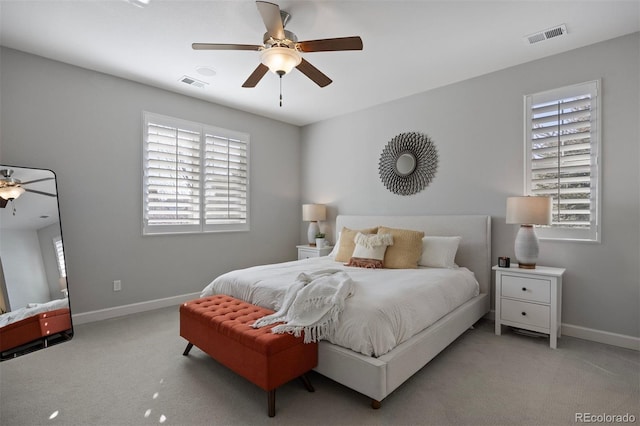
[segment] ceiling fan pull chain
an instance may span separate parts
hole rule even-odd
[[[282,102],[283,98],[282,93],[282,79],[283,73],[279,73],[280,89],[280,99],[279,106],[282,107]]]
[[[12,211],[12,215],[14,216],[16,215],[16,211],[14,199],[11,199],[10,201],[13,209]]]

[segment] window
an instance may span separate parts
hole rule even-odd
[[[154,234],[225,231],[243,231],[249,229],[249,135],[242,133],[144,112],[143,157],[143,234]]]
[[[540,227],[537,231],[539,238],[573,240],[600,241],[599,220],[599,186],[600,121],[599,80],[525,96],[525,134],[526,194],[551,196],[553,200],[552,224],[547,227]]]
[[[66,269],[64,253],[62,240],[60,236],[53,238],[54,247],[59,273],[59,278],[66,278],[67,274],[66,273]]]

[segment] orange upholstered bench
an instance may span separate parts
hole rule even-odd
[[[274,312],[225,295],[216,295],[187,302],[180,306],[180,335],[189,342],[183,354],[187,356],[194,344],[214,359],[268,392],[268,416],[275,417],[275,392],[276,388],[293,379],[300,377],[309,391],[314,391],[305,374],[317,365],[317,343],[303,344],[303,336],[298,337],[288,334],[272,334],[271,329],[275,324],[256,329],[251,327],[255,320]]]

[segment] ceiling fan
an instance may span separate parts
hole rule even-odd
[[[51,180],[55,178],[52,177],[44,178],[24,182],[12,177],[14,171],[10,169],[2,169],[0,172],[0,208],[6,207],[7,203],[16,199],[25,192],[29,192],[56,198],[56,194],[25,188],[24,185],[28,185],[33,183]]]
[[[261,62],[241,87],[251,88],[255,87],[269,69],[281,78],[295,67],[319,86],[324,87],[330,84],[332,80],[302,57],[300,52],[312,52],[362,50],[363,46],[362,39],[358,36],[303,41],[299,42],[296,35],[292,32],[284,29],[291,16],[289,13],[281,10],[277,4],[264,1],[256,1],[257,8],[264,22],[267,31],[264,35],[262,45],[203,43],[192,43],[193,50],[244,50],[260,52]]]

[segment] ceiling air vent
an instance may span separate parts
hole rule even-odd
[[[531,34],[525,37],[525,42],[529,44],[533,44],[553,38],[567,34],[566,24],[562,24],[533,34]]]
[[[201,89],[206,87],[207,83],[196,79],[185,75],[185,76],[181,77],[180,81],[184,83]]]

